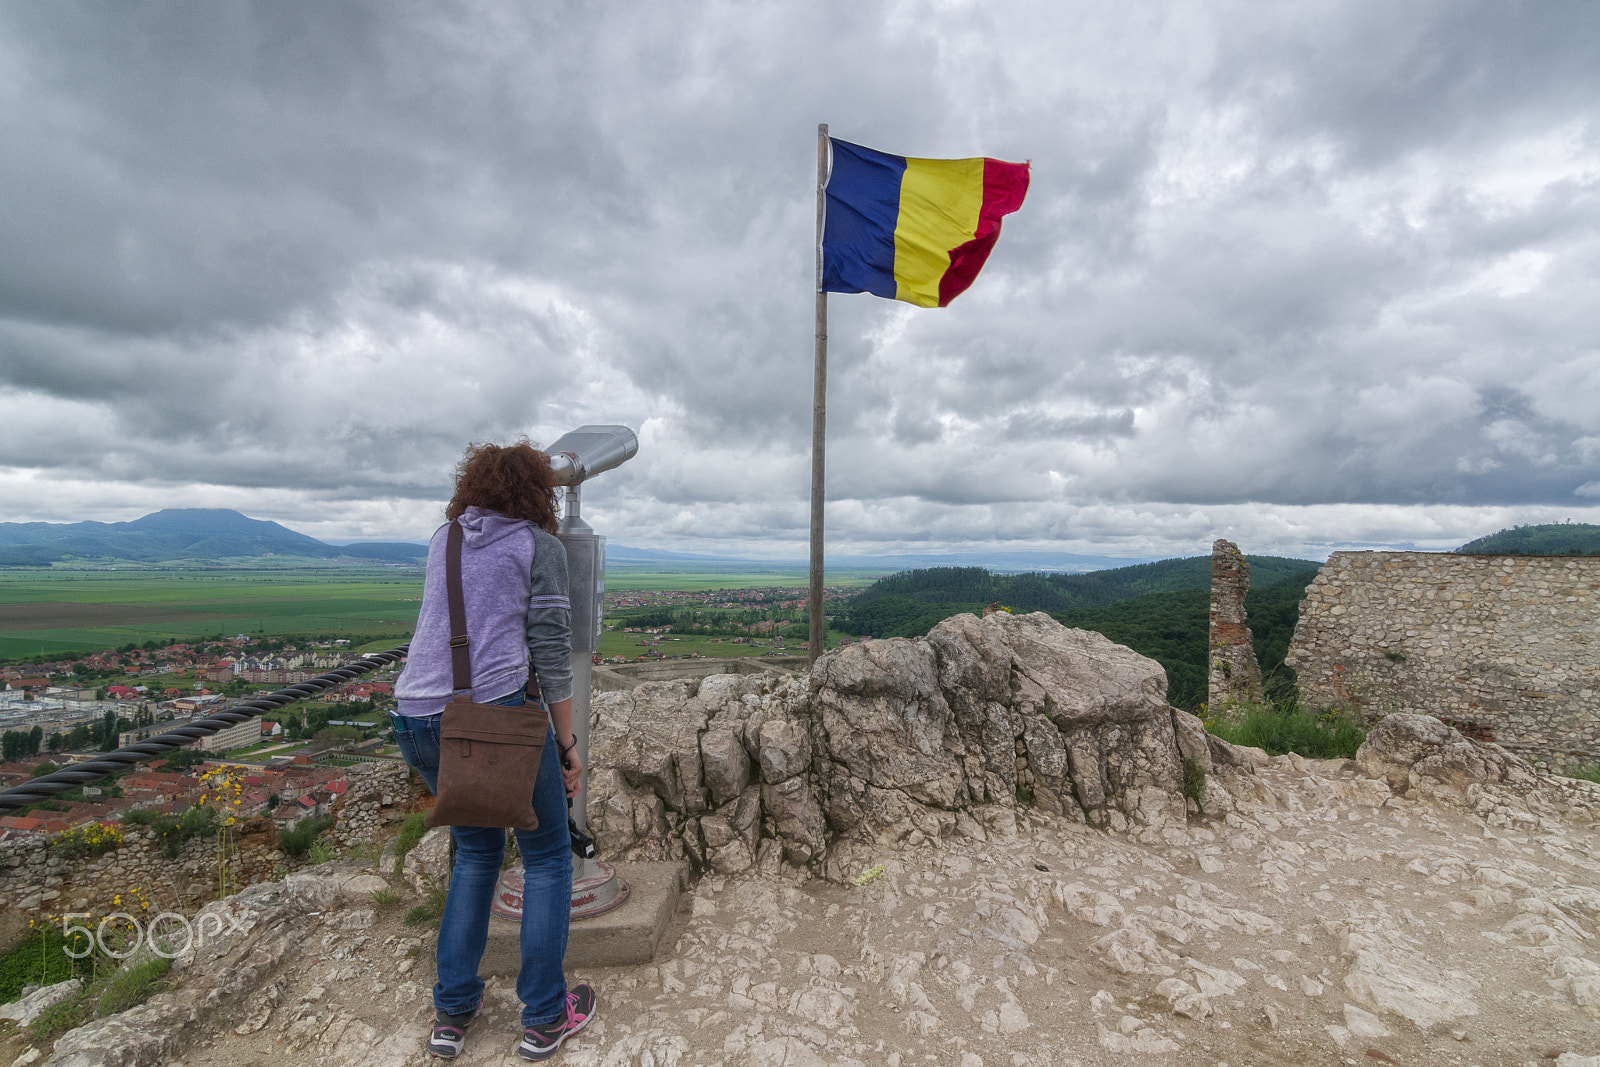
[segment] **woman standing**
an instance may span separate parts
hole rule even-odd
[[[581,984],[568,991],[563,972],[570,907],[572,871],[566,801],[578,792],[583,774],[572,725],[570,615],[565,551],[557,537],[556,498],[548,458],[524,441],[510,446],[470,445],[457,468],[455,490],[445,516],[463,528],[461,571],[474,700],[518,707],[526,693],[540,696],[549,710],[550,724],[533,798],[538,830],[515,831],[524,869],[518,986],[524,1032],[517,1053],[533,1061],[553,1055],[565,1040],[586,1027],[597,1007],[593,988]],[[503,860],[505,829],[452,827],[456,855],[437,943],[436,1021],[427,1044],[430,1054],[449,1058],[461,1052],[469,1025],[480,1009],[484,982],[476,975],[486,945],[491,903]],[[436,793],[441,714],[453,694],[445,558],[447,523],[431,539],[419,622],[396,691],[398,712],[390,717],[403,756]]]

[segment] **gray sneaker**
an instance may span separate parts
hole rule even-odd
[[[432,1057],[452,1058],[458,1055],[462,1050],[468,1028],[481,1008],[481,1004],[467,1013],[453,1016],[438,1012],[426,1049]]]
[[[588,984],[579,984],[569,991],[566,998],[564,1015],[549,1023],[526,1028],[517,1052],[525,1060],[540,1060],[555,1054],[566,1039],[582,1031],[594,1016],[597,1006],[597,997],[594,990]]]

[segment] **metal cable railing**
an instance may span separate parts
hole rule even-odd
[[[271,711],[345,683],[377,668],[394,663],[405,656],[409,646],[401,645],[386,651],[371,654],[309,680],[220,710],[203,719],[194,720],[174,729],[84,762],[77,763],[0,792],[0,810],[14,809],[49,799],[55,795],[106,777],[185,746],[267,711]]]

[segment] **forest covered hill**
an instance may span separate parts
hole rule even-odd
[[[962,612],[980,613],[989,603],[999,603],[1017,613],[1044,610],[1068,626],[1093,630],[1160,662],[1168,673],[1168,699],[1175,705],[1192,711],[1206,700],[1211,557],[1204,555],[1077,575],[1045,574],[997,575],[980,568],[935,568],[885,577],[851,599],[846,614],[833,623],[844,632],[877,637],[921,636],[943,619]],[[1312,561],[1266,556],[1249,556],[1252,588],[1245,602],[1259,662],[1271,685],[1292,685],[1292,672],[1282,664],[1306,588],[1320,566]]]
[[[1537,525],[1515,526],[1469,542],[1455,551],[1465,554],[1541,555],[1600,555],[1600,526],[1580,523],[1562,523]]]

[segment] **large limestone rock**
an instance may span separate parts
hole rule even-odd
[[[783,751],[799,742],[780,728],[770,732],[769,768],[761,763],[763,726],[787,721],[786,694],[773,692],[783,677],[772,673],[757,675],[717,675],[699,681],[647,682],[631,691],[607,693],[596,698],[591,709],[587,822],[602,855],[614,859],[683,859],[709,866],[712,853],[721,854],[716,868],[729,873],[753,863],[760,831],[761,783],[783,785],[782,772],[793,763],[809,761],[809,748],[802,754]],[[713,846],[701,831],[701,820],[714,817],[709,831]]]
[[[220,1016],[262,1008],[261,1022],[274,1010],[278,993],[272,983],[285,959],[309,952],[309,946],[332,930],[352,929],[352,920],[370,923],[370,893],[386,884],[383,879],[363,873],[337,869],[329,874],[301,872],[278,882],[259,883],[206,906],[193,920],[194,936],[186,940],[172,967],[179,988],[157,994],[138,1006],[90,1022],[63,1035],[41,1067],[142,1067],[173,1062],[181,1051]],[[405,1044],[414,1047],[415,1037],[407,1034]]]
[[[1433,716],[1406,713],[1389,715],[1371,730],[1355,757],[1359,769],[1370,777],[1383,779],[1395,794],[1406,795],[1415,791],[1464,798],[1469,786],[1476,784],[1495,784],[1518,790],[1531,789],[1538,781],[1531,764],[1496,744],[1475,742]]]
[[[982,619],[967,614],[944,621],[921,639],[894,639],[849,645],[820,657],[808,678],[724,675],[693,682],[648,683],[631,692],[597,697],[591,720],[589,824],[603,853],[612,858],[680,858],[727,874],[780,859],[821,871],[835,846],[938,839],[950,833],[1008,832],[1018,802],[1147,837],[1181,829],[1187,820],[1182,789],[1184,761],[1218,777],[1207,788],[1207,812],[1231,810],[1225,783],[1253,772],[1250,755],[1207,736],[1195,719],[1166,705],[1166,678],[1159,664],[1092,632],[1068,629],[1041,612],[1020,617],[999,611]]]
[[[902,790],[910,800],[946,810],[981,802],[1013,806],[1020,791],[1048,810],[1082,813],[1088,821],[1124,829],[1130,822],[1157,828],[1185,818],[1171,705],[1166,704],[1166,674],[1158,663],[1088,630],[1069,630],[1046,614],[995,613],[983,619],[967,614],[940,623],[922,640],[871,641],[822,656],[813,677],[814,703],[821,709],[826,751],[858,784]],[[1017,754],[1022,755],[1022,778],[1018,779]]]

